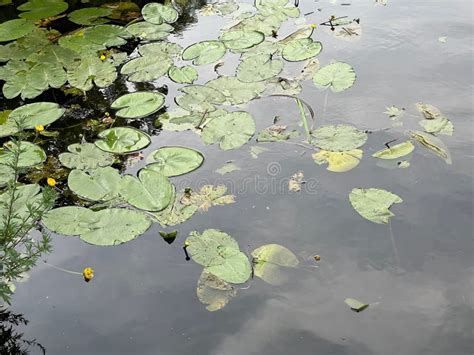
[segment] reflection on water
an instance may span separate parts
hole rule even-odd
[[[455,124],[455,135],[444,140],[451,151],[453,163],[450,167],[429,152],[416,148],[409,169],[383,169],[370,159],[364,159],[357,168],[346,174],[335,174],[315,165],[305,148],[286,144],[268,144],[269,151],[252,160],[246,147],[221,154],[215,146],[204,147],[195,135],[186,131],[179,137],[184,145],[201,149],[208,159],[202,168],[185,177],[212,183],[223,178],[212,172],[229,160],[236,160],[243,169],[228,175],[237,194],[236,203],[196,217],[179,228],[178,240],[170,246],[159,236],[157,227],[131,243],[112,248],[100,248],[85,244],[76,238],[54,238],[54,251],[48,262],[78,271],[85,265],[92,265],[96,272],[95,280],[87,285],[68,275],[39,265],[27,283],[18,285],[14,308],[25,313],[31,321],[24,336],[38,339],[51,354],[124,354],[229,354],[472,354],[474,319],[473,265],[472,122],[472,3],[467,0],[448,1],[389,1],[387,7],[365,0],[341,7],[341,1],[300,1],[300,7],[308,16],[308,23],[322,23],[332,14],[360,18],[363,31],[360,40],[353,42],[340,41],[320,28],[313,35],[325,45],[319,59],[324,65],[334,58],[354,65],[358,78],[352,90],[336,94],[318,91],[310,82],[305,85],[302,97],[316,109],[317,124],[344,122],[375,131],[391,125],[383,111],[392,104],[412,110],[415,102],[428,102],[440,108]],[[299,255],[321,254],[320,263],[305,259],[301,268],[291,271],[290,283],[276,288],[255,280],[221,311],[209,314],[199,302],[194,292],[202,268],[185,260],[180,245],[189,231],[218,228],[226,231],[250,250],[267,243],[278,243],[289,247]],[[393,207],[395,215],[389,226],[373,224],[361,218],[350,206],[346,196],[355,187],[378,187],[392,191],[404,198],[404,203]],[[248,108],[256,118],[259,129],[270,125],[277,114],[289,120],[299,117],[296,105],[284,99],[276,98],[251,103]],[[268,181],[283,181],[302,169],[307,180],[315,181],[312,189],[298,194],[277,190],[262,191],[255,183],[245,183],[257,175]],[[217,17],[204,17],[171,40],[186,45],[200,39],[215,37],[223,22]],[[404,119],[405,127],[370,136],[365,148],[367,156],[382,148],[384,143],[400,136],[404,129],[416,127],[419,118],[407,115]],[[372,304],[363,313],[352,313],[343,302],[349,296]],[[163,132],[146,151],[145,155],[162,145],[176,144],[176,134]],[[277,175],[269,174],[268,167],[276,161],[281,169]],[[438,42],[439,36],[447,36],[446,43]]]

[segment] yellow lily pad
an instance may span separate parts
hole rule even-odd
[[[359,163],[363,155],[363,151],[359,149],[348,150],[350,151],[337,152],[322,150],[316,153],[312,154],[312,158],[313,158],[316,164],[321,165],[325,163],[328,163],[327,169],[328,171],[337,172],[346,172],[356,167]]]
[[[378,151],[371,156],[382,159],[395,159],[410,154],[414,149],[415,148],[413,144],[409,141],[405,141],[405,142],[395,145],[389,148],[388,148]]]

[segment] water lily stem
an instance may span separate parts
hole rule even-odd
[[[58,270],[61,271],[71,274],[78,275],[82,276],[83,274],[80,272],[73,271],[62,268],[48,263],[45,261],[44,260],[44,264],[48,266]]]

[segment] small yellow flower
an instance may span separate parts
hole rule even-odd
[[[83,276],[85,281],[88,282],[93,279],[94,275],[94,270],[90,267],[85,267],[83,271]]]
[[[318,26],[315,24],[310,24],[309,26],[314,29]]]
[[[184,247],[187,247],[191,244],[187,241],[184,242]]]
[[[47,178],[47,183],[50,187],[54,187],[56,184],[56,180],[53,178]]]
[[[40,132],[44,131],[44,126],[40,124],[35,126],[35,130],[38,132]]]
[[[320,255],[315,255],[314,258],[316,261],[320,261],[321,259]]]
[[[100,58],[101,61],[105,61],[107,59],[106,55],[102,54],[101,53]]]

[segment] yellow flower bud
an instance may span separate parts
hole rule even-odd
[[[90,267],[86,267],[85,269],[84,267],[83,273],[84,281],[89,282],[94,276],[94,270]]]
[[[101,56],[100,54],[100,59],[101,61],[105,61],[107,57],[105,56],[107,55],[102,54]]]
[[[54,187],[56,184],[56,180],[53,178],[47,178],[47,183],[50,187]]]
[[[321,259],[320,255],[315,255],[314,258],[316,261],[320,261]]]
[[[314,29],[318,26],[315,24],[310,24],[309,26]]]
[[[35,130],[38,132],[40,132],[44,131],[44,126],[40,124],[35,126]]]

